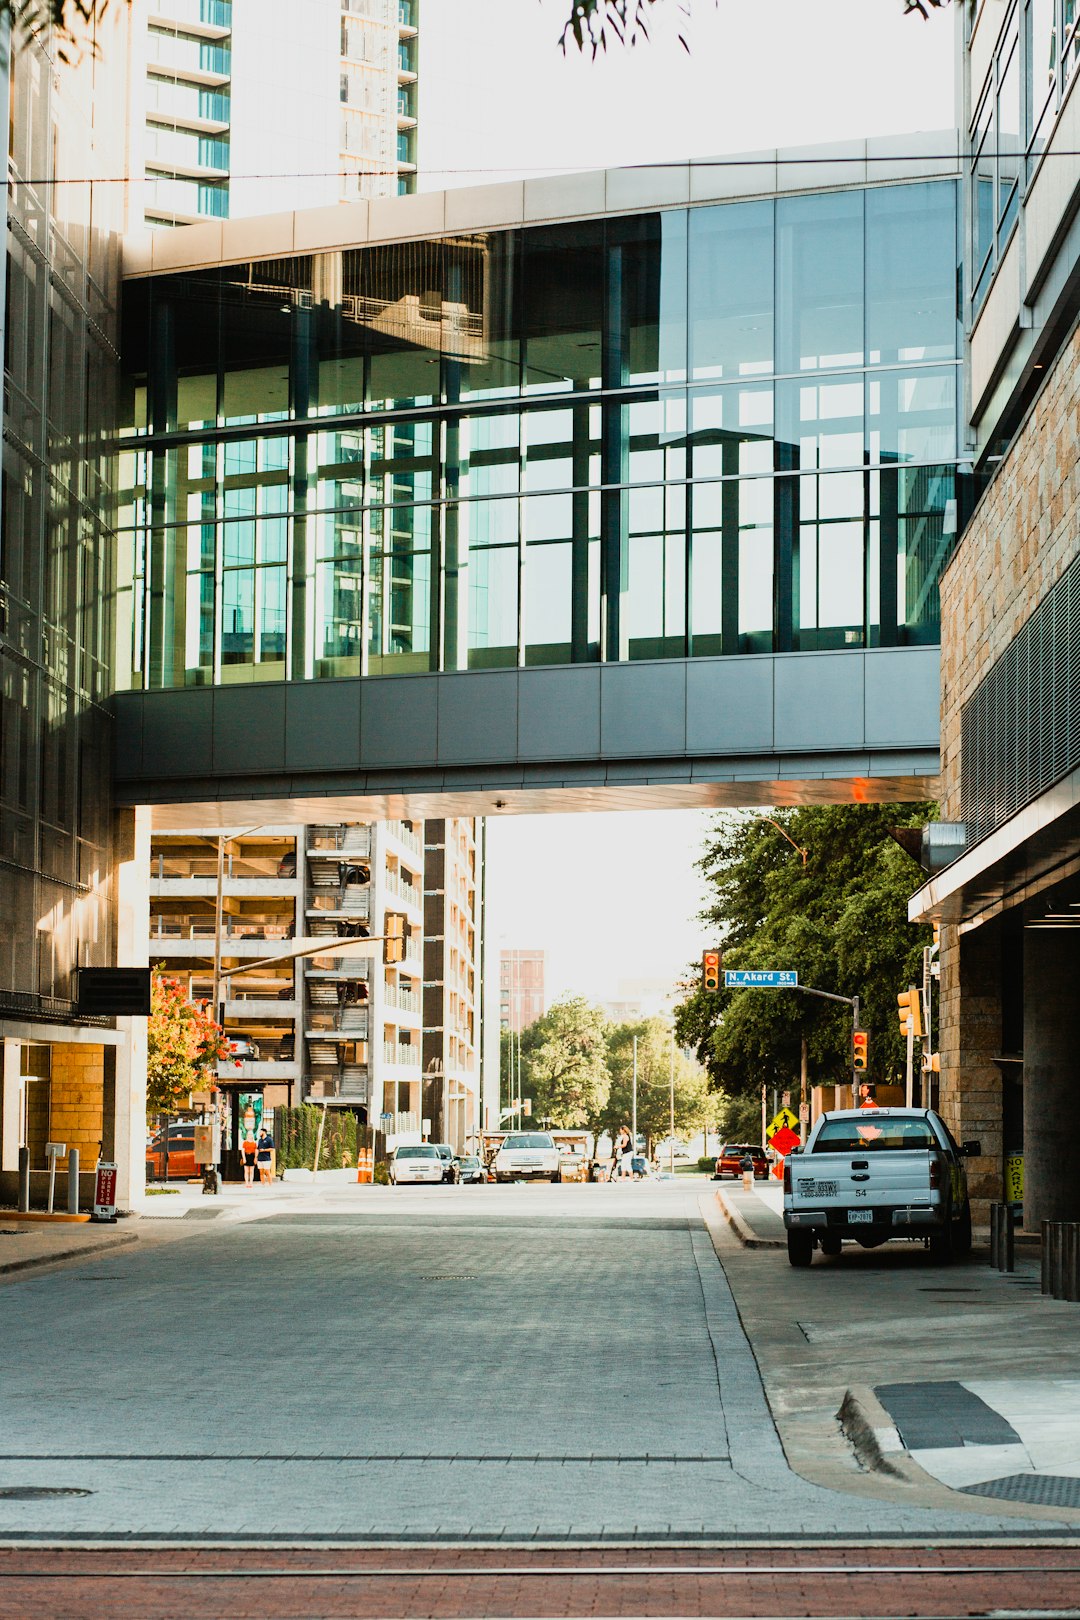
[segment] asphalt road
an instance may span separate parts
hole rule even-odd
[[[702,1187],[675,1183],[650,1187],[345,1189],[314,1207],[268,1201],[210,1219],[158,1223],[160,1237],[79,1264],[14,1274],[2,1281],[4,1422],[0,1439],[0,1541],[91,1540],[395,1543],[719,1544],[810,1539],[818,1546],[882,1534],[920,1539],[1024,1532],[1022,1518],[935,1504],[895,1490],[884,1520],[878,1480],[862,1481],[853,1458],[833,1486],[809,1482],[789,1469],[723,1269],[697,1206]],[[1054,1528],[1045,1516],[1027,1528],[1045,1534]]]

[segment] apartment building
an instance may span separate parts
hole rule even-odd
[[[423,1029],[424,1111],[433,1139],[451,1142],[459,1151],[483,1125],[481,1099],[474,1078],[480,1065],[479,1009],[481,998],[481,961],[477,946],[480,923],[480,898],[476,822],[459,818],[425,821],[424,1025]]]
[[[134,176],[128,222],[153,228],[405,193],[415,188],[419,31],[417,25],[419,0],[305,0],[301,8],[291,0],[136,0],[131,61],[130,172]]]
[[[500,954],[500,1028],[518,1033],[543,1015],[545,1008],[545,953],[541,948],[504,949]]]
[[[418,1139],[428,1117],[430,1134],[462,1144],[478,1121],[479,1060],[475,1038],[476,956],[480,921],[476,906],[475,835],[472,821],[433,822],[439,841],[425,850],[424,823],[390,822],[268,826],[204,834],[181,830],[155,833],[151,848],[149,956],[152,964],[178,976],[193,999],[216,1000],[238,1061],[221,1065],[218,1081],[234,1123],[240,1094],[261,1093],[265,1110],[306,1101],[350,1108],[390,1141]],[[382,941],[392,917],[404,919],[402,960],[386,964]]]

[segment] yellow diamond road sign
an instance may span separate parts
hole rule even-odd
[[[799,1129],[799,1117],[790,1109],[785,1107],[780,1109],[768,1126],[766,1133],[767,1139],[771,1139],[781,1128],[786,1127],[795,1130]]]

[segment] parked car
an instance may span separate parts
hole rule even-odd
[[[815,1247],[827,1256],[839,1256],[845,1240],[872,1249],[894,1238],[924,1243],[933,1259],[944,1263],[970,1252],[972,1237],[965,1159],[979,1155],[982,1147],[977,1139],[958,1144],[937,1112],[915,1108],[862,1108],[822,1114],[804,1148],[793,1149],[784,1164],[784,1216],[790,1264],[797,1267],[811,1266]]]
[[[242,1061],[246,1060],[258,1061],[260,1057],[260,1049],[256,1042],[247,1037],[238,1036],[229,1038],[232,1049],[232,1055],[235,1060]]]
[[[433,1145],[443,1164],[443,1180],[450,1183],[456,1183],[458,1176],[455,1159],[456,1157],[452,1145],[445,1143],[434,1143]]]
[[[556,1183],[560,1178],[560,1159],[558,1150],[551,1134],[538,1132],[517,1132],[508,1134],[496,1153],[493,1165],[496,1183],[524,1179],[544,1179]]]
[[[454,1161],[457,1172],[457,1179],[459,1184],[485,1183],[487,1177],[479,1157],[475,1155],[458,1155]]]
[[[195,1165],[194,1152],[194,1121],[172,1121],[168,1126],[168,1180],[187,1180],[201,1175],[203,1167]],[[163,1126],[150,1136],[146,1149],[146,1176],[148,1181],[166,1179],[165,1153],[166,1131]]]
[[[769,1172],[769,1161],[766,1152],[760,1146],[744,1144],[726,1144],[720,1148],[715,1164],[713,1179],[722,1180],[725,1176],[740,1177],[743,1172],[742,1159],[748,1155],[753,1161],[754,1175],[756,1179],[767,1179]]]
[[[433,1144],[399,1145],[395,1150],[389,1165],[389,1178],[393,1185],[416,1184],[441,1184],[445,1178],[444,1161]]]

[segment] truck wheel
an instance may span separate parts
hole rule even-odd
[[[820,1237],[819,1244],[822,1254],[829,1257],[836,1257],[841,1254],[842,1246],[841,1237],[831,1234]]]
[[[971,1252],[972,1244],[972,1227],[970,1203],[966,1199],[964,1206],[953,1233],[953,1251],[958,1256],[966,1256]]]
[[[944,1225],[931,1232],[928,1239],[928,1248],[932,1260],[941,1264],[947,1264],[951,1262],[954,1256],[954,1237],[952,1223],[949,1219]]]
[[[787,1242],[789,1263],[794,1267],[808,1267],[812,1264],[813,1252],[813,1238],[811,1232],[788,1229]]]

